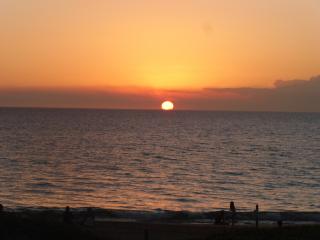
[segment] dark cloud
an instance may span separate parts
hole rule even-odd
[[[211,107],[215,107],[220,110],[232,110],[255,111],[303,111],[320,112],[320,75],[312,78],[309,80],[287,80],[289,81],[280,80],[276,81],[273,88],[225,88],[221,89],[217,88],[209,88],[204,90],[209,93],[207,98],[213,101],[207,101],[207,107],[211,103]],[[218,93],[221,95],[228,95],[233,96],[233,98],[217,99],[211,97]]]

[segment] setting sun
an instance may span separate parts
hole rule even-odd
[[[161,110],[169,111],[174,109],[174,104],[170,101],[166,101],[164,103],[163,101],[161,108],[163,109]]]

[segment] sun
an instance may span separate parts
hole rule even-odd
[[[166,101],[164,102],[163,102],[161,106],[162,110],[169,111],[173,110],[174,108],[174,104],[170,101]]]

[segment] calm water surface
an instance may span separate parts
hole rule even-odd
[[[234,200],[238,208],[245,210],[253,208],[258,202],[264,210],[320,210],[320,114],[312,113],[249,113],[227,112],[194,112],[190,111],[172,112],[149,111],[83,110],[4,109],[0,109],[0,202],[9,207],[32,206],[61,207],[68,205],[76,207],[89,206],[124,209],[149,210],[159,209],[178,210],[205,211],[227,207],[229,201]]]

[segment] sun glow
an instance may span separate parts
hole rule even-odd
[[[169,111],[174,109],[174,104],[170,101],[167,101],[163,102],[161,106],[162,110]]]

